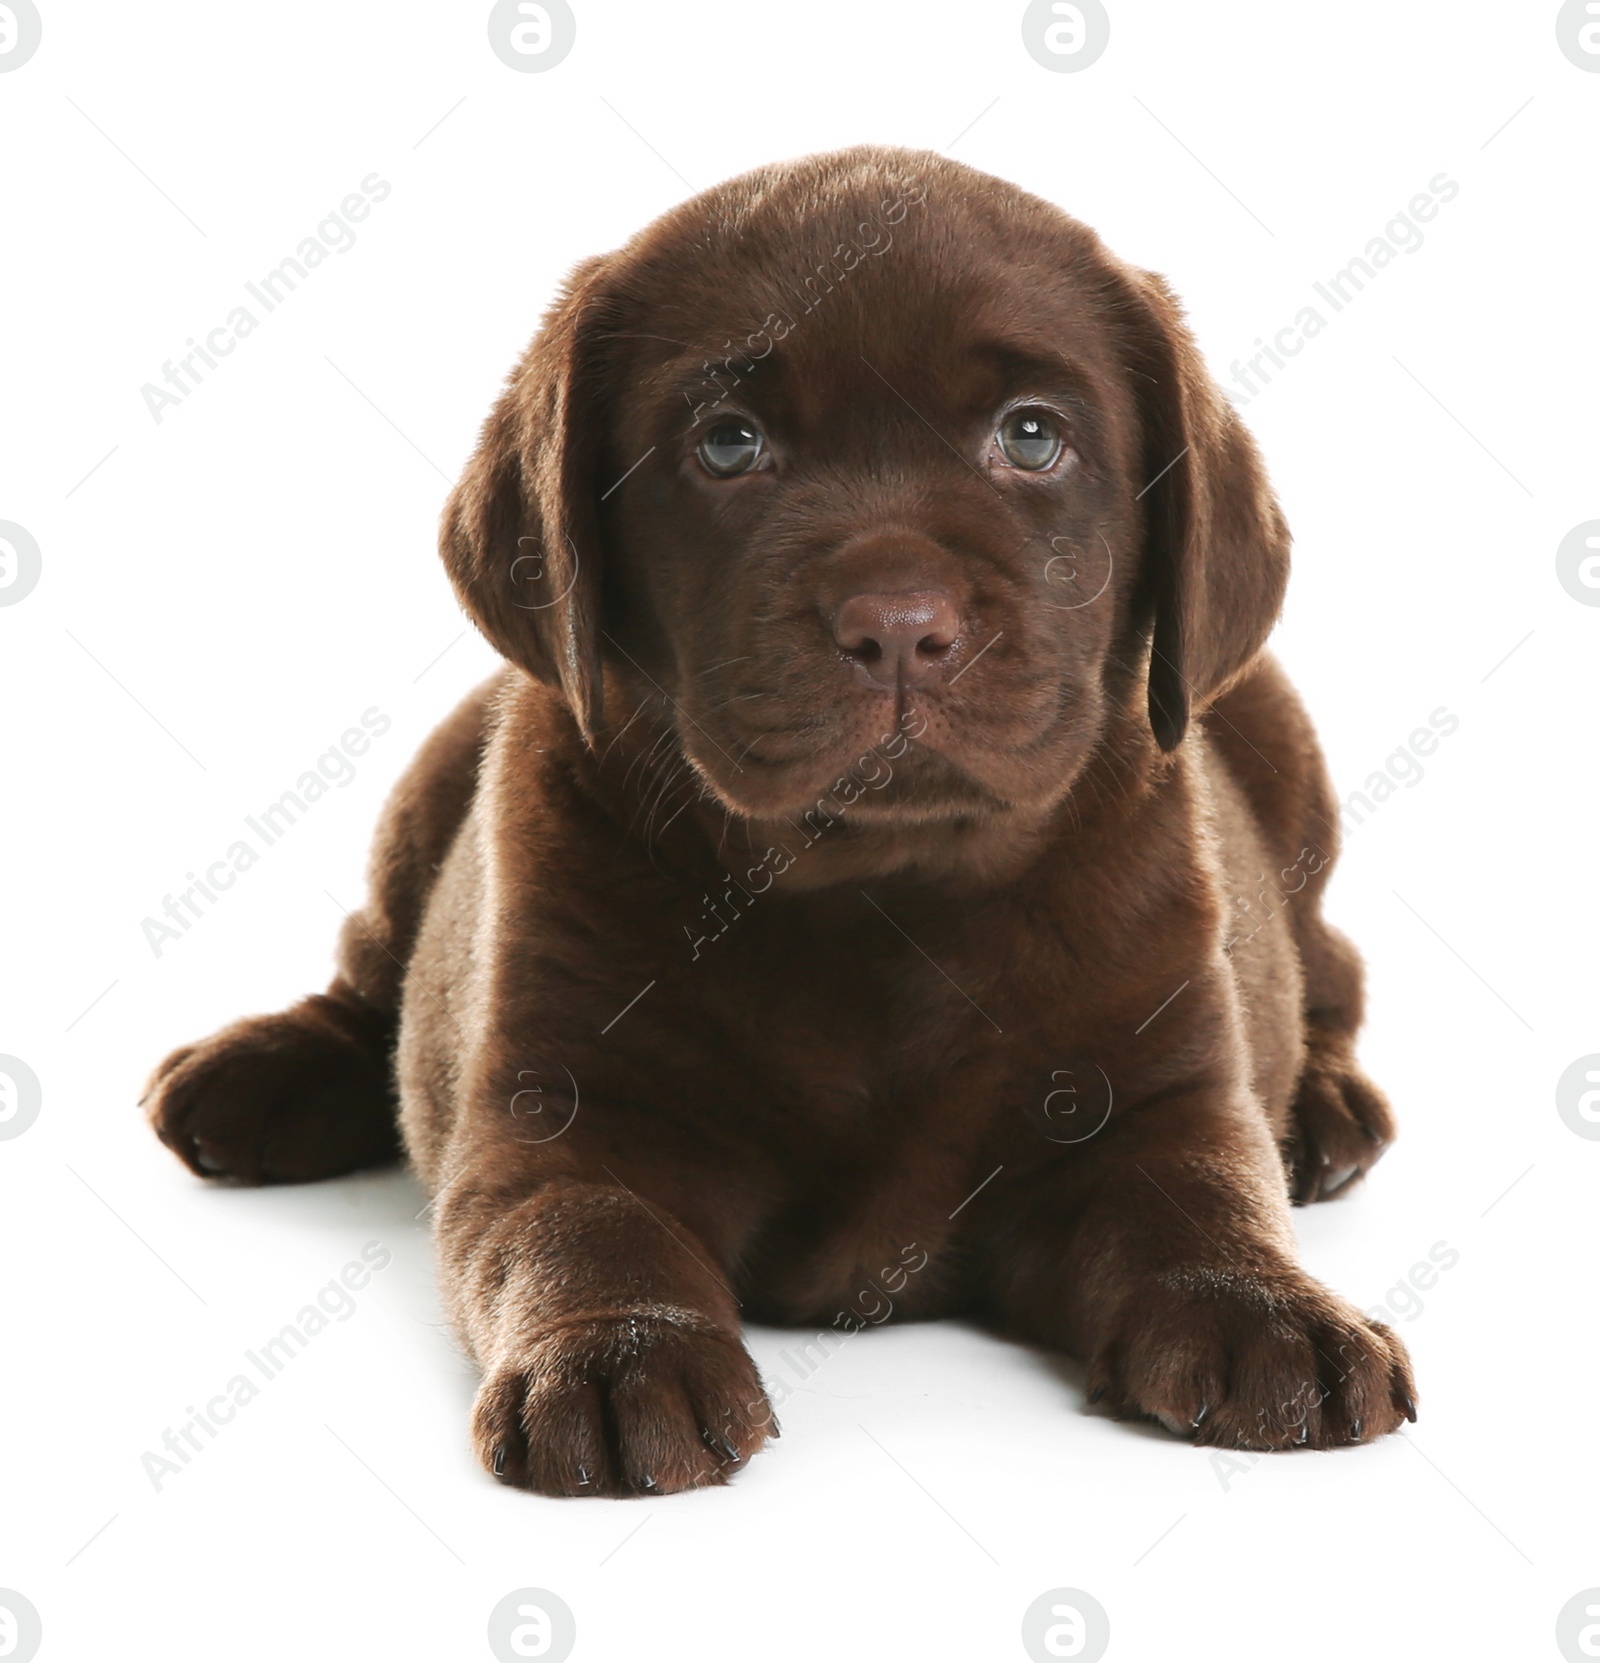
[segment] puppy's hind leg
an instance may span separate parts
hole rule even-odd
[[[470,805],[494,682],[476,691],[432,734],[390,797],[374,842],[369,904],[346,919],[337,951],[337,974],[326,993],[310,996],[283,1012],[245,1019],[166,1057],[146,1086],[143,1103],[156,1134],[197,1174],[252,1184],[311,1181],[389,1162],[401,1153],[392,1060],[405,969],[435,875]]]
[[[1287,1124],[1278,1131],[1293,1200],[1303,1204],[1345,1193],[1381,1156],[1395,1135],[1395,1123],[1385,1095],[1366,1075],[1355,1058],[1355,1037],[1363,1017],[1363,965],[1355,946],[1321,917],[1321,899],[1340,845],[1338,804],[1312,724],[1294,688],[1276,661],[1264,653],[1248,675],[1213,705],[1204,718],[1208,732],[1249,801],[1278,866],[1278,888],[1286,894],[1292,933],[1302,960],[1306,991],[1306,1055]]]

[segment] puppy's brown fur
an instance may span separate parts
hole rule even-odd
[[[1287,1204],[1337,1191],[1376,1160],[1393,1126],[1351,1053],[1361,1005],[1359,960],[1317,911],[1333,853],[1331,796],[1310,724],[1278,667],[1260,653],[1287,581],[1288,535],[1249,438],[1210,382],[1169,292],[1043,201],[933,155],[863,149],[763,170],[702,195],[575,274],[496,406],[444,518],[441,551],[464,604],[510,664],[435,733],[395,793],[378,834],[370,903],[346,928],[331,990],[177,1053],[158,1069],[148,1103],[159,1134],[198,1172],[257,1182],[319,1178],[392,1157],[399,1136],[432,1196],[447,1303],[484,1377],[473,1422],[480,1458],[506,1481],[553,1493],[668,1491],[724,1478],[775,1431],[739,1320],[858,1326],[884,1289],[898,1318],[965,1313],[1087,1361],[1091,1397],[1209,1442],[1263,1448],[1370,1440],[1414,1411],[1402,1345],[1296,1267]],[[932,680],[875,686],[833,638],[837,609],[861,591],[948,594],[961,625]],[[1022,398],[1060,412],[1070,453],[1046,475],[1016,474],[995,460],[996,415]],[[712,478],[695,457],[708,426],[732,411],[762,426],[766,461],[743,478]]]

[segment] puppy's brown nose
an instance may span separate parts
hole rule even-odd
[[[925,682],[941,672],[960,630],[960,616],[950,596],[944,590],[934,589],[899,593],[859,594],[848,598],[839,608],[834,621],[834,639],[872,685],[888,689]]]

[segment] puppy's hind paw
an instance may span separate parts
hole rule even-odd
[[[1395,1122],[1384,1095],[1366,1076],[1346,1049],[1313,1047],[1302,1073],[1283,1150],[1291,1197],[1299,1205],[1346,1195],[1380,1157],[1395,1137]]]
[[[326,996],[315,996],[286,1012],[243,1020],[196,1044],[175,1051],[156,1069],[141,1100],[156,1135],[197,1175],[251,1184],[310,1181],[385,1163],[400,1154],[385,1035],[377,1025]]]

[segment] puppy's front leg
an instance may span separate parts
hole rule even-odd
[[[1115,1413],[1146,1415],[1199,1442],[1254,1449],[1330,1446],[1373,1439],[1416,1415],[1408,1354],[1396,1336],[1311,1278],[1295,1262],[1282,1166],[1262,1115],[1243,1084],[1211,1081],[1120,1110],[1095,1139],[1052,1155],[993,1201],[992,1278],[998,1318],[1024,1337],[1069,1351],[1087,1362],[1090,1401],[1105,1401]]]
[[[473,1438],[484,1465],[504,1482],[555,1495],[629,1495],[673,1492],[726,1479],[777,1430],[759,1378],[739,1336],[738,1307],[712,1245],[683,1217],[685,1196],[653,1168],[648,1195],[637,1172],[620,1177],[569,1147],[538,1170],[517,1161],[522,1151],[495,1148],[443,1187],[437,1198],[437,1242],[451,1314],[484,1373],[473,1416]]]

